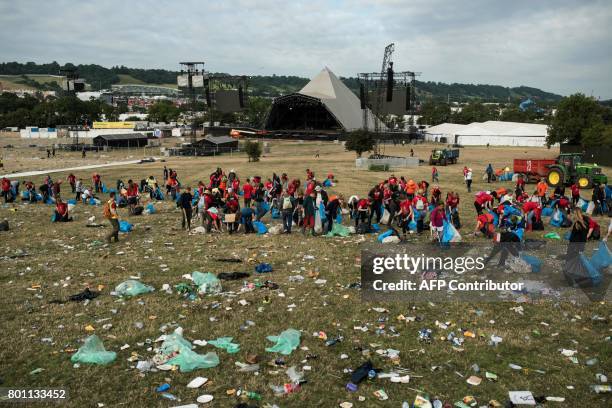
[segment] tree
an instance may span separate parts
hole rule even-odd
[[[588,97],[580,93],[578,93],[563,99],[559,104],[557,111],[548,128],[548,134],[546,143],[550,146],[556,143],[565,143],[579,145],[583,147],[596,146],[605,141],[604,132],[606,131],[605,127],[604,116],[607,115],[606,108],[599,104],[593,99]]]
[[[251,162],[251,161],[255,162],[259,161],[259,159],[262,153],[262,150],[260,145],[259,142],[255,141],[246,140],[244,144],[244,149],[247,154],[249,159],[248,161]]]
[[[262,127],[265,116],[271,105],[271,100],[267,98],[259,97],[254,96],[249,98],[245,114],[246,114],[246,119],[249,125],[258,128]]]
[[[175,121],[179,118],[180,110],[170,101],[163,100],[158,102],[151,105],[148,110],[149,120],[156,122],[166,122],[164,123]]]
[[[419,124],[425,124],[433,126],[450,121],[451,113],[450,107],[447,103],[439,102],[432,100],[428,100],[421,105],[419,112],[421,116],[418,120]]]
[[[469,124],[473,122],[483,122],[491,120],[498,120],[499,114],[496,106],[486,105],[478,102],[476,103],[470,103],[462,107],[461,111],[456,112],[452,116],[452,123]]]
[[[345,145],[345,149],[348,151],[355,151],[358,158],[365,152],[368,152],[373,150],[376,144],[375,139],[373,134],[367,131],[363,130],[357,130],[347,134],[347,139]]]

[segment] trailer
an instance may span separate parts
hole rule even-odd
[[[556,164],[556,159],[514,159],[513,164],[513,173],[523,177],[526,183],[537,182],[541,179],[547,177],[549,172],[549,167]]]

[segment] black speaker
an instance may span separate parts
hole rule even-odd
[[[409,84],[406,88],[406,92],[405,109],[408,113],[409,112],[411,108],[411,98],[412,100],[411,91],[411,87]]]
[[[366,100],[365,89],[364,84],[360,84],[360,106],[362,110],[365,109],[366,109]]]
[[[393,98],[394,79],[394,75],[393,70],[390,66],[387,71],[387,81],[386,100],[387,102],[391,102]]]
[[[211,107],[211,100],[210,89],[211,88],[207,87],[205,89],[205,94],[206,102],[208,107]]]
[[[243,88],[241,84],[238,88],[238,92],[239,104],[240,108],[244,108],[243,90]]]

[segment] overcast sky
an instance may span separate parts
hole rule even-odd
[[[359,72],[379,71],[385,44],[396,43],[394,59],[396,70],[422,71],[420,79],[445,82],[484,83],[508,86],[527,85],[566,95],[578,91],[606,99],[612,98],[612,1],[528,0],[497,1],[489,0],[373,0],[333,1],[311,0],[139,0],[87,0],[0,0],[0,61],[16,61],[93,63],[106,66],[121,65],[132,67],[178,69],[178,62],[185,60],[205,60],[208,70],[236,74],[293,74],[312,78],[326,64],[339,76],[354,76]]]

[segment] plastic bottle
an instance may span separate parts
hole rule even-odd
[[[246,393],[247,398],[259,401],[262,399],[262,396],[259,394],[255,392],[250,391]]]

